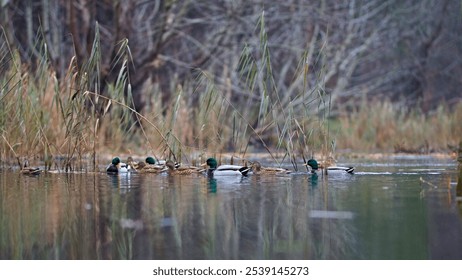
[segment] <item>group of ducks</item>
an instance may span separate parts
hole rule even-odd
[[[171,160],[161,161],[157,161],[152,157],[147,157],[144,162],[136,162],[130,157],[128,158],[126,163],[121,162],[120,158],[115,157],[106,169],[107,173],[111,173],[115,174],[120,173],[125,173],[134,171],[144,173],[167,173],[171,175],[197,174],[206,173],[209,177],[222,176],[231,176],[235,175],[240,176],[245,176],[249,174],[288,174],[292,172],[288,169],[275,167],[264,167],[257,161],[253,162],[250,166],[230,165],[218,165],[216,158],[208,158],[206,162],[199,167],[195,166],[184,166]],[[309,169],[312,174],[317,174],[318,172],[322,172],[326,174],[339,173],[352,174],[354,171],[354,167],[347,167],[331,165],[327,166],[320,165],[315,159],[310,159],[305,164]]]
[[[115,157],[107,167],[105,172],[114,174],[131,172],[150,173],[167,173],[172,175],[199,174],[206,173],[209,177],[218,176],[230,176],[234,175],[241,176],[245,176],[249,174],[288,174],[292,172],[286,168],[268,167],[264,167],[257,161],[252,162],[249,166],[231,165],[218,165],[216,158],[208,158],[205,164],[199,167],[195,166],[184,166],[171,160],[161,161],[157,161],[152,157],[147,157],[144,162],[135,162],[132,157],[128,157],[126,164],[122,162],[119,157]],[[333,165],[332,161],[320,165],[315,159],[310,159],[305,164],[312,174],[316,174],[320,172],[327,174],[338,173],[353,174],[355,167],[346,167]],[[43,171],[37,167],[30,167],[26,160],[23,168],[21,168],[20,173],[28,175],[38,175]]]

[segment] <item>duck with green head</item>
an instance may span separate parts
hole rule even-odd
[[[130,166],[120,161],[119,157],[115,157],[109,165],[107,166],[106,171],[108,173],[125,173],[129,172],[130,168]]]
[[[215,158],[208,158],[205,164],[209,167],[207,171],[207,175],[210,177],[221,176],[246,176],[251,169],[251,168],[247,166],[231,165],[222,165],[218,166],[218,164]]]
[[[317,170],[322,170],[324,173],[329,174],[353,174],[355,168],[350,166],[351,167],[337,166],[324,166],[320,169],[319,166],[318,162],[314,159],[310,159],[305,165],[310,167],[310,169],[311,173],[315,173],[319,171]]]

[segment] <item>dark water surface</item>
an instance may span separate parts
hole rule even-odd
[[[150,174],[135,174],[111,176],[104,173],[90,174],[43,174],[32,177],[5,170],[0,172],[0,259],[462,259],[462,231],[460,210],[455,197],[456,164],[453,160],[428,157],[395,157],[381,161],[355,160],[341,164],[356,166],[357,173],[315,178],[303,172],[280,176],[263,176],[251,175],[245,178],[209,179],[202,176],[174,176]]]

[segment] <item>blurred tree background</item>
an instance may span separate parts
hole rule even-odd
[[[142,112],[154,91],[160,92],[164,100],[174,97],[175,85],[193,82],[196,77],[193,70],[198,68],[216,74],[217,84],[231,89],[232,98],[243,99],[241,86],[235,72],[244,45],[258,49],[256,22],[264,10],[275,82],[287,100],[297,93],[297,84],[292,80],[300,59],[306,51],[310,82],[315,83],[322,74],[326,93],[331,95],[334,109],[340,106],[356,106],[361,99],[387,99],[409,106],[419,106],[425,111],[433,109],[442,102],[452,105],[460,100],[462,65],[461,1],[439,0],[362,0],[340,1],[332,0],[310,1],[306,0],[270,1],[222,0],[217,1],[159,0],[90,1],[86,0],[69,1],[55,0],[2,0],[1,5],[1,25],[11,45],[18,49],[24,61],[34,62],[34,55],[38,54],[37,36],[44,36],[52,63],[58,75],[64,73],[72,56],[76,55],[78,63],[84,63],[90,53],[97,21],[100,26],[103,52],[101,74],[105,81],[115,80],[117,73],[109,68],[115,57],[118,42],[128,37],[133,60],[130,76],[136,109]]]

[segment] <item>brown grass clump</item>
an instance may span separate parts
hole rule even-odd
[[[456,146],[459,141],[462,134],[462,103],[457,104],[454,108],[451,109],[444,105],[440,105],[436,110],[428,114],[424,114],[419,110],[406,110],[395,105],[388,101],[383,102],[365,103],[355,111],[351,113],[344,113],[336,121],[336,132],[334,137],[337,139],[338,148],[370,152],[374,151],[420,153],[426,153],[449,150],[447,148]]]

